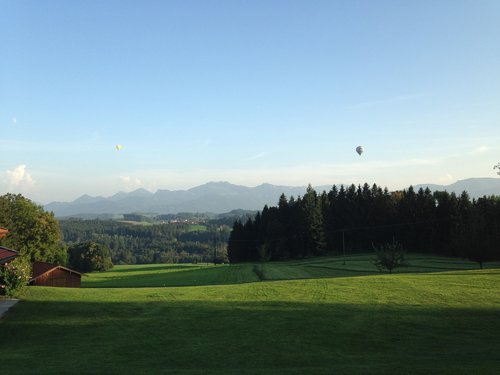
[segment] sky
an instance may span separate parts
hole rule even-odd
[[[422,183],[448,184],[470,177],[498,177],[492,167],[500,161],[500,0],[420,0],[410,1],[358,0],[298,1],[262,0],[100,1],[0,0],[0,193],[20,193],[37,202],[70,201],[84,194],[108,196],[120,191],[170,189],[186,189],[212,181],[224,181],[252,187],[264,183],[293,186],[374,183],[394,190]],[[366,149],[360,157],[354,150],[359,144]]]

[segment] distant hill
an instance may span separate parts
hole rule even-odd
[[[453,192],[458,195],[465,191],[467,191],[471,198],[478,198],[484,196],[496,195],[500,196],[500,178],[468,178],[470,179],[459,180],[453,184],[447,185],[425,184],[414,185],[415,190],[417,190],[421,187],[425,189],[428,186],[431,191],[444,191]]]
[[[108,215],[117,215],[134,212],[143,213],[172,214],[182,212],[209,212],[217,214],[224,213],[237,209],[248,210],[260,210],[265,205],[277,205],[280,196],[283,192],[288,197],[292,196],[296,197],[305,193],[306,187],[277,186],[269,184],[263,184],[256,187],[247,187],[239,185],[234,185],[227,182],[211,182],[186,190],[159,190],[155,193],[140,189],[129,193],[121,192],[107,198],[103,197],[92,197],[85,194],[72,202],[53,202],[45,205],[45,209],[53,212],[58,217],[65,217],[72,216],[86,218]],[[325,187],[321,190],[329,190],[331,187]]]
[[[256,187],[247,187],[226,182],[211,182],[186,190],[158,190],[155,194],[144,189],[139,189],[128,193],[120,192],[110,197],[92,197],[86,194],[71,202],[53,202],[45,205],[45,209],[53,212],[58,217],[67,217],[71,216],[84,218],[101,217],[111,217],[128,213],[142,213],[173,214],[181,212],[209,212],[217,214],[224,213],[237,209],[248,210],[261,210],[264,205],[275,206],[278,202],[279,197],[283,192],[287,197],[303,195],[306,190],[305,186],[301,187],[279,186],[268,184],[263,184]],[[448,185],[422,184],[413,186],[417,189],[421,187],[429,187],[432,191],[441,190],[453,191],[459,194],[465,189],[471,197],[478,197],[486,195],[500,195],[500,178],[471,178]],[[314,188],[318,192],[331,190],[331,186],[318,186]]]

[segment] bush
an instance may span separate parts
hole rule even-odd
[[[393,269],[406,265],[405,258],[406,252],[403,250],[402,245],[393,239],[393,242],[383,245],[378,248],[374,246],[374,249],[376,253],[376,257],[377,258],[373,259],[374,264],[380,271],[387,270],[391,273]]]
[[[19,296],[27,285],[31,277],[32,272],[31,267],[31,263],[27,257],[19,257],[9,263],[6,263],[0,267],[0,295],[4,295],[8,297],[15,297]]]
[[[70,246],[68,253],[69,255],[69,266],[80,272],[105,271],[111,269],[113,265],[109,248],[107,246],[91,241],[87,241]]]

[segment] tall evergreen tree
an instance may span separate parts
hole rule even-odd
[[[228,256],[230,263],[237,263],[243,260],[244,256],[243,255],[243,246],[242,242],[243,238],[243,225],[240,220],[236,220],[233,225],[232,231],[228,240]]]
[[[323,216],[321,210],[322,206],[319,198],[317,194],[309,183],[302,201],[302,209],[304,217],[304,226],[303,230],[305,243],[305,256],[314,255],[320,255],[324,253],[326,249],[323,221]]]
[[[326,247],[329,251],[336,252],[339,248],[336,240],[337,240],[338,233],[336,233],[337,227],[338,227],[336,217],[337,214],[336,209],[336,202],[338,194],[338,189],[334,184],[331,189],[327,194],[326,202],[323,203],[323,219],[325,235]]]
[[[459,218],[458,205],[458,201],[455,193],[452,192],[451,194],[446,191],[434,191],[434,197],[436,201],[436,225],[437,244],[440,248],[440,252],[449,255],[458,255],[457,249],[453,245],[453,238],[458,232],[458,222]]]

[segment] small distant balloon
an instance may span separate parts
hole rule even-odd
[[[120,144],[117,144],[115,147],[117,151],[120,151],[122,147]]]
[[[364,151],[364,147],[362,146],[357,146],[356,148],[356,152],[361,156]]]

